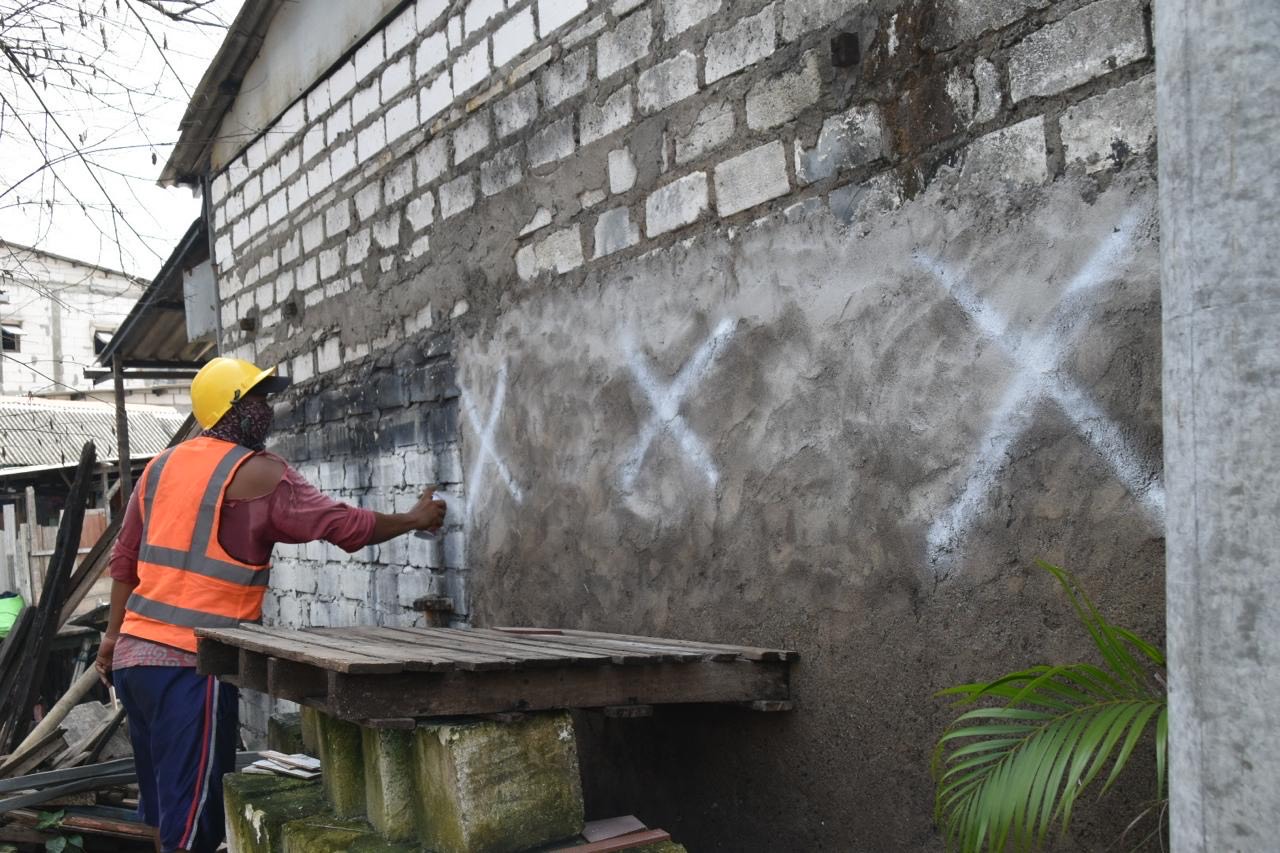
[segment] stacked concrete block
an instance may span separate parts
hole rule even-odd
[[[390,851],[427,849],[439,853],[514,853],[576,836],[584,829],[583,802],[573,723],[567,712],[540,713],[507,723],[464,719],[422,723],[413,731],[364,728],[311,712],[317,720],[324,784],[249,774],[228,775],[225,793],[231,851],[312,853],[343,850]]]
[[[583,803],[572,721],[566,712],[532,715],[516,723],[472,722],[421,725],[414,733],[414,760],[422,808],[419,838],[426,848],[444,853],[510,853],[579,834],[583,827]]]
[[[325,811],[326,803],[319,783],[260,774],[232,773],[223,778],[228,850],[232,853],[277,853],[284,849],[285,824],[291,821],[320,814]]]

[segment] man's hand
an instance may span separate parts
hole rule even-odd
[[[100,643],[99,650],[94,664],[100,679],[104,685],[110,686],[114,649],[119,635],[104,635]]]
[[[447,506],[445,502],[434,498],[435,488],[431,487],[426,489],[418,501],[408,513],[412,520],[414,530],[422,530],[434,532],[442,527],[444,522]]]

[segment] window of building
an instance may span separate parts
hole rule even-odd
[[[0,325],[3,335],[3,352],[19,352],[22,333],[22,328],[20,324],[8,323]]]
[[[106,348],[114,334],[114,330],[107,330],[95,329],[93,335],[93,347],[95,355],[100,355]]]

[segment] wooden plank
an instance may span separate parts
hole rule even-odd
[[[449,671],[457,669],[472,671],[509,668],[512,661],[492,655],[463,651],[453,648],[418,642],[394,628],[378,628],[370,626],[362,629],[311,629],[315,631],[331,631],[334,637],[346,636],[349,632],[355,630],[380,632],[376,640],[371,636],[365,639],[366,643],[380,643],[396,648],[395,654],[416,659],[413,671]],[[374,648],[370,645],[361,648]]]
[[[521,649],[506,646],[497,641],[483,641],[479,638],[469,638],[459,635],[467,633],[457,629],[404,627],[386,629],[404,635],[409,642],[444,650],[452,650],[466,654],[475,655],[500,662],[500,666],[488,668],[516,669],[528,667],[571,665],[575,662],[570,656],[531,649]]]
[[[270,657],[267,661],[267,692],[270,696],[301,702],[318,696],[323,697],[327,690],[327,677],[322,669],[293,661]]]
[[[327,632],[334,637],[350,638],[353,647],[369,654],[398,655],[410,662],[405,668],[417,671],[449,671],[457,669],[470,670],[496,669],[508,666],[508,662],[493,655],[461,650],[453,647],[420,642],[413,636],[391,627],[362,626],[353,628],[333,629],[311,629],[318,632]]]
[[[787,666],[780,662],[729,661],[613,667],[609,666],[460,673],[406,673],[379,676],[330,673],[325,709],[340,718],[355,721],[377,716],[415,717],[640,704],[747,702],[759,699],[788,699]]]
[[[619,719],[629,719],[651,717],[653,714],[653,705],[624,705],[622,706],[608,706],[602,709],[604,716],[608,718]]]
[[[528,635],[513,635],[494,629],[467,628],[468,633],[480,637],[488,637],[505,644],[516,645],[541,651],[563,650],[574,654],[586,662],[609,663],[622,665],[663,662],[665,656],[651,653],[646,654],[634,649],[610,649],[571,640],[553,642],[545,635],[536,636]]]
[[[618,663],[709,660],[714,661],[737,660],[740,656],[733,652],[710,649],[700,649],[671,645],[663,645],[661,641],[651,641],[640,638],[616,639],[576,637],[561,635],[522,635],[522,641],[547,645],[573,645],[583,649],[612,654]],[[501,629],[493,629],[496,634],[507,634]]]
[[[435,632],[450,632],[439,635],[455,638],[459,641],[495,650],[499,653],[518,655],[531,660],[552,660],[562,665],[579,663],[588,664],[604,664],[612,662],[622,663],[609,653],[598,649],[592,650],[570,644],[555,646],[526,638],[509,636],[495,630],[473,629],[417,629]]]
[[[618,640],[631,640],[666,646],[730,652],[746,660],[767,661],[792,661],[798,659],[799,654],[792,650],[774,649],[749,646],[742,646],[694,641],[645,637],[572,629],[559,629],[564,636]],[[498,630],[512,630],[504,627]]]
[[[354,673],[391,673],[403,671],[403,666],[398,663],[381,660],[353,652],[313,635],[281,628],[266,629],[246,624],[238,628],[196,629],[197,638],[210,638],[227,645],[247,649],[267,655],[308,664],[335,671]]]

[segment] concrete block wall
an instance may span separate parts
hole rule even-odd
[[[823,786],[795,768],[819,742],[888,762],[902,743],[926,743],[943,723],[927,697],[953,681],[1030,663],[1001,644],[1033,646],[1057,600],[1026,568],[1035,555],[1090,563],[1136,626],[1160,633],[1158,579],[1134,567],[1161,560],[1157,303],[1150,207],[1155,125],[1149,3],[1144,0],[507,0],[421,0],[403,6],[212,180],[212,218],[227,351],[285,366],[298,383],[281,410],[276,448],[325,490],[374,508],[403,506],[426,481],[444,484],[452,495],[450,531],[437,544],[408,540],[347,555],[317,544],[279,550],[267,618],[285,624],[422,624],[405,605],[424,593],[452,596],[456,623],[572,622],[583,627],[793,645],[805,654],[809,709],[779,742],[757,731],[761,800],[717,788],[722,777],[687,770],[658,745],[673,734],[660,727],[625,760],[688,782],[660,792],[614,780],[587,796],[629,811],[636,795],[695,845],[733,836],[735,849],[770,849],[771,827],[806,825],[798,846],[837,849],[929,849],[927,756],[902,755],[912,774],[839,757]],[[1088,272],[1093,289],[1058,336],[1090,344],[1070,366],[1101,409],[1042,415],[1035,394],[1008,442],[987,433],[1012,405],[981,396],[1009,379],[992,364],[999,351],[1043,378],[1049,339],[1026,349],[997,333],[1002,326],[922,254],[925,249],[982,267],[976,289],[1021,322],[1054,322],[1049,307]],[[843,715],[840,686],[877,678],[885,648],[904,686],[865,743]],[[684,802],[733,797],[738,809],[693,814],[681,811]],[[692,370],[722,372],[699,404]],[[995,612],[1010,620],[994,640],[975,622]],[[731,341],[751,341],[753,354],[717,360]],[[751,829],[717,816],[774,814]],[[778,780],[809,798],[803,805],[776,796]],[[1005,605],[1030,589],[1034,603],[1010,617]],[[588,778],[593,744],[611,743],[609,730],[587,735]],[[855,828],[838,815],[867,815]]]

